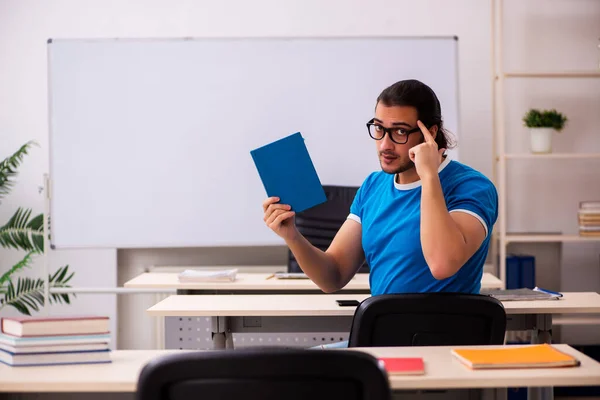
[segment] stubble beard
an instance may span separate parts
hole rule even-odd
[[[416,167],[413,161],[409,159],[394,169],[390,169],[386,167],[384,167],[383,163],[380,159],[380,165],[383,171],[388,174],[394,175],[408,171]]]

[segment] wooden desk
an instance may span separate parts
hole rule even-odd
[[[233,347],[232,332],[349,332],[355,307],[341,307],[336,303],[336,299],[350,299],[362,301],[369,295],[341,294],[335,295],[265,295],[261,296],[243,295],[226,295],[204,296],[175,295],[167,298],[147,310],[150,316],[169,317],[211,317],[213,344],[216,348]],[[534,342],[551,343],[552,314],[600,313],[600,294],[592,292],[565,293],[563,298],[559,300],[529,301],[509,301],[503,302],[507,315],[507,330],[535,330]]]
[[[555,345],[558,349],[574,356],[581,361],[580,367],[570,368],[524,369],[516,369],[477,371],[470,370],[451,356],[449,347],[356,348],[352,351],[363,351],[378,357],[423,357],[427,374],[419,376],[390,376],[390,385],[394,391],[422,389],[464,389],[542,386],[586,386],[597,385],[600,381],[600,364],[594,360],[567,345]],[[112,364],[100,364],[30,367],[10,367],[0,363],[0,393],[103,392],[135,392],[138,376],[144,365],[154,357],[172,353],[177,351],[120,350],[111,353]]]
[[[144,273],[126,282],[123,287],[130,288],[157,289],[177,289],[178,294],[300,294],[323,293],[310,279],[266,279],[272,274],[264,273],[238,273],[236,281],[232,282],[210,282],[182,283],[178,281],[178,273],[151,272],[153,273]],[[358,274],[338,293],[347,293],[366,294],[370,293],[368,274]],[[496,277],[489,273],[484,273],[481,282],[483,289],[493,289],[502,287],[502,282]]]

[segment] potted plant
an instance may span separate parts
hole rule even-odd
[[[550,110],[546,110],[530,109],[523,118],[524,125],[529,128],[530,134],[530,149],[532,153],[550,153],[552,150],[552,135],[554,131],[560,132],[563,128],[568,119],[565,116],[554,109]]]
[[[40,307],[44,305],[44,290],[45,280],[40,278],[16,277],[17,273],[30,266],[36,255],[43,254],[44,250],[44,243],[43,214],[39,214],[32,217],[32,209],[19,207],[5,225],[0,226],[0,246],[27,252],[23,258],[0,276],[0,311],[4,308],[9,306],[26,315],[31,315],[31,311],[39,311]],[[12,155],[0,162],[0,200],[7,196],[14,185],[18,169],[28,151],[34,143],[29,141]],[[49,276],[49,288],[60,288],[71,287],[67,284],[73,276],[67,264]],[[49,303],[70,303],[69,294],[57,293],[51,293],[49,297]]]

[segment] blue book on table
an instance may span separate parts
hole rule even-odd
[[[524,288],[534,289],[536,287],[535,280],[535,257],[530,255],[518,255],[521,275],[521,287]]]
[[[300,212],[325,202],[327,199],[324,191],[301,134],[298,132],[256,149],[250,152],[268,197],[280,197],[280,204],[288,204],[294,212]]]
[[[535,257],[530,255],[519,255],[511,254],[506,257],[506,289],[515,289],[526,288],[533,289],[535,286]]]
[[[519,261],[519,257],[515,255],[508,255],[506,258],[506,289],[517,289],[522,288],[521,283],[521,270]]]

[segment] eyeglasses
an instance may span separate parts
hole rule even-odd
[[[374,119],[372,119],[366,124],[370,137],[376,140],[382,140],[387,132],[392,141],[397,144],[403,144],[407,143],[410,134],[420,131],[420,128],[418,127],[412,129],[400,128],[386,128],[379,124],[374,122]]]

